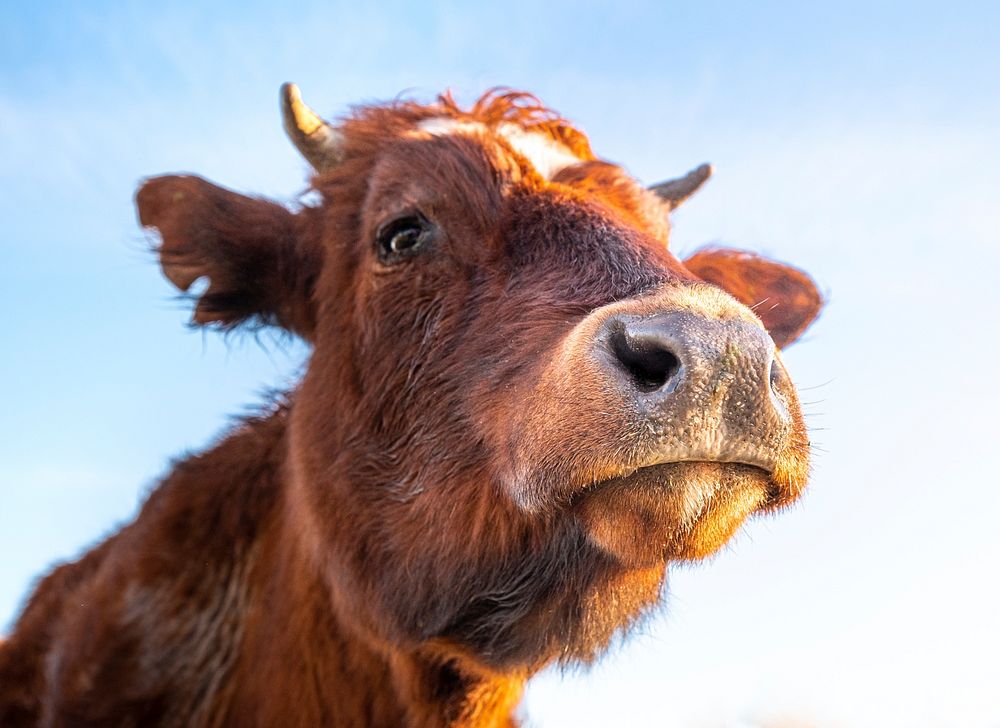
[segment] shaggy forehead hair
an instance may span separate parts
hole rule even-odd
[[[582,161],[595,160],[587,137],[556,112],[545,106],[532,94],[503,88],[495,88],[486,92],[469,109],[461,109],[450,92],[439,95],[434,103],[422,104],[407,100],[398,100],[392,103],[357,107],[339,124],[346,141],[345,157],[361,156],[367,151],[378,148],[389,139],[396,138],[433,119],[447,120],[481,125],[493,129],[512,124],[564,146],[568,152]],[[434,133],[434,128],[425,125],[424,130]]]
[[[340,135],[338,163],[318,172],[313,180],[313,186],[328,202],[356,204],[354,210],[359,211],[364,199],[362,191],[367,188],[369,173],[379,156],[387,147],[402,140],[465,134],[475,136],[476,132],[493,133],[526,161],[545,179],[569,161],[588,162],[596,159],[585,135],[531,94],[507,89],[494,89],[485,93],[468,109],[461,108],[450,93],[439,94],[435,102],[423,104],[408,100],[400,100],[387,104],[357,106],[337,123]],[[557,165],[545,164],[544,156],[562,158],[562,163]]]

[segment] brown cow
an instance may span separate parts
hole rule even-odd
[[[182,292],[208,278],[194,305],[194,323],[223,329],[268,324],[293,332],[312,344],[312,355],[301,385],[204,452],[177,463],[130,524],[75,562],[58,567],[40,583],[0,653],[0,725],[91,726],[509,726],[527,678],[551,662],[589,662],[657,603],[668,563],[712,554],[753,513],[776,509],[798,497],[807,482],[809,444],[795,391],[775,349],[796,339],[822,305],[813,282],[798,270],[746,253],[715,248],[680,263],[667,249],[668,213],[708,177],[708,167],[647,191],[618,166],[596,159],[585,136],[526,94],[492,92],[464,111],[447,94],[428,106],[405,102],[361,108],[334,127],[304,107],[294,86],[283,88],[286,128],[317,173],[312,183],[320,202],[295,209],[228,191],[192,175],[148,179],[136,194],[140,222],[159,231],[162,271]]]

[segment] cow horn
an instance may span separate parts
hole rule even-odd
[[[298,150],[319,173],[336,165],[343,160],[343,136],[341,132],[320,117],[307,105],[303,102],[298,86],[293,83],[284,83],[281,87],[281,103],[284,127],[291,140]]]
[[[692,170],[682,177],[653,185],[648,187],[669,205],[669,209],[673,210],[690,197],[709,179],[713,171],[712,165],[706,163]]]

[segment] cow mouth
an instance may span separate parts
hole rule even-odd
[[[598,480],[585,486],[575,493],[572,499],[574,504],[604,489],[617,487],[628,488],[639,488],[648,487],[666,491],[677,491],[689,486],[692,480],[710,481],[731,479],[735,477],[749,478],[757,482],[766,482],[770,491],[777,497],[777,489],[771,483],[773,470],[758,463],[750,463],[741,461],[711,460],[682,460],[657,463],[636,468],[622,474]]]
[[[668,485],[675,487],[678,483],[677,477],[703,474],[707,472],[718,473],[741,473],[750,474],[770,479],[772,470],[759,463],[751,463],[738,460],[706,460],[673,460],[640,466],[618,475],[596,481],[585,487],[581,493],[597,490],[613,483],[633,482],[666,481]]]
[[[669,560],[699,560],[719,549],[751,514],[771,509],[780,499],[782,490],[775,484],[773,474],[763,467],[739,462],[713,461],[681,461],[655,464],[594,483],[577,492],[572,499],[571,510],[591,541],[604,551],[630,566],[643,567]]]

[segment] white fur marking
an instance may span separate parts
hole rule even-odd
[[[498,128],[499,132],[517,152],[526,157],[535,168],[537,172],[547,179],[551,179],[561,170],[579,163],[581,160],[570,152],[566,147],[547,136],[536,132],[529,132],[514,123],[503,123]]]
[[[446,117],[433,117],[425,120],[419,123],[417,128],[421,131],[436,136],[444,136],[457,133],[483,133],[487,131],[487,127],[483,124],[479,122],[475,122],[461,121]]]
[[[541,133],[528,131],[515,123],[506,122],[500,124],[495,130],[513,149],[526,158],[540,175],[547,179],[551,179],[561,170],[574,165],[582,161],[568,150],[565,146]],[[459,133],[488,133],[488,127],[480,122],[471,122],[442,117],[436,117],[424,120],[417,126],[420,131],[436,136],[441,136]]]

